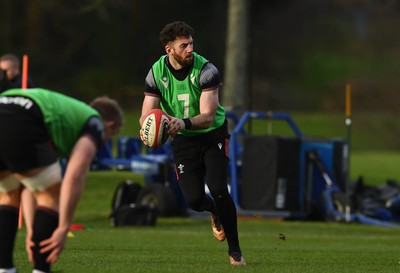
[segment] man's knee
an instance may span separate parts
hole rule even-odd
[[[227,199],[225,198],[230,198],[230,195],[227,189],[228,188],[220,188],[222,189],[210,190],[210,193],[213,199],[217,201],[220,200]]]
[[[195,211],[204,211],[204,198],[203,198],[197,197],[199,198],[192,198],[186,199],[186,201],[189,207],[190,208]]]

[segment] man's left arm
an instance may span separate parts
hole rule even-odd
[[[207,91],[203,91],[201,96],[200,99],[200,114],[196,116],[191,118],[192,125],[191,129],[201,129],[210,127],[214,121],[216,112],[219,102],[218,92],[219,88],[217,86],[217,88]]]
[[[179,118],[173,117],[169,123],[170,127],[168,133],[173,136],[177,134],[180,131],[184,129],[203,129],[207,128],[211,126],[214,120],[217,109],[219,103],[219,99],[218,94],[219,87],[211,90],[202,92],[200,99],[200,114],[185,120]],[[189,124],[190,128],[187,128],[187,124]]]

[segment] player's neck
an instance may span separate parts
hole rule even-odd
[[[177,62],[174,58],[169,55],[168,57],[168,61],[171,66],[176,70],[180,70],[180,69],[184,68],[181,64]]]
[[[171,63],[169,58],[166,58],[165,62],[169,70],[177,80],[181,81],[185,79],[189,73],[191,69],[191,66],[187,66],[185,67],[181,66],[181,69],[177,69],[173,67]]]

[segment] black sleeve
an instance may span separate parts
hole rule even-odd
[[[150,69],[145,79],[145,94],[161,97],[161,93],[157,86],[155,82],[154,76],[152,70],[153,69]]]
[[[90,135],[96,143],[96,147],[98,148],[103,144],[104,140],[104,127],[103,123],[100,119],[99,117],[93,116],[86,123],[82,131],[81,135]]]
[[[200,86],[202,90],[211,89],[216,88],[222,85],[221,78],[220,74],[218,70],[213,64],[209,62],[210,63],[206,63],[202,69],[200,76]]]

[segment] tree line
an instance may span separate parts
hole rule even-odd
[[[400,19],[399,1],[357,1],[279,0],[261,1],[248,1],[248,35],[235,39],[244,39],[246,48],[242,53],[249,57],[246,72],[249,80],[240,91],[248,100],[246,108],[265,110],[341,110],[344,106],[344,90],[347,82],[352,82],[354,96],[361,104],[354,106],[366,109],[397,109],[399,98],[397,73],[400,56],[398,52]],[[226,69],[229,0],[195,0],[191,1],[163,0],[159,1],[125,0],[50,1],[40,0],[2,0],[0,4],[0,54],[12,52],[20,56],[27,53],[30,58],[30,74],[36,84],[81,98],[88,99],[103,93],[116,96],[130,106],[136,105],[143,95],[144,79],[151,65],[164,51],[158,39],[159,32],[165,24],[175,20],[185,21],[194,27],[195,50],[209,59],[219,68],[225,79],[237,76],[232,73],[225,75]]]

